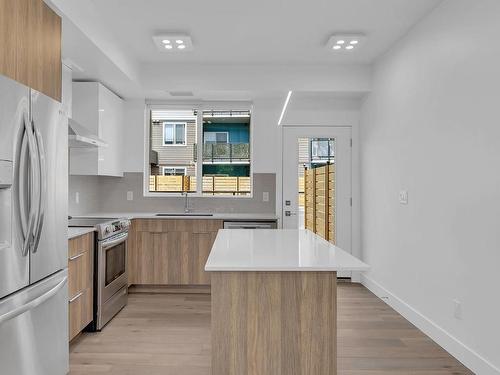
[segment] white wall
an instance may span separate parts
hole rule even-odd
[[[500,198],[500,111],[500,45],[497,40],[500,33],[500,2],[496,0],[447,0],[423,20],[385,56],[376,64],[372,91],[363,106],[361,125],[362,233],[364,259],[372,268],[364,282],[378,294],[389,296],[389,302],[475,372],[479,374],[500,374]],[[454,318],[454,298],[462,302],[462,320]],[[409,205],[399,205],[398,191],[408,189]]]

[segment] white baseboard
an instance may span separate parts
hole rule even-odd
[[[390,292],[377,282],[363,274],[361,283],[378,297],[380,298],[405,318],[413,324],[466,366],[472,371],[479,375],[500,375],[500,369],[495,366],[473,350],[468,347],[442,328],[413,308],[408,304]]]

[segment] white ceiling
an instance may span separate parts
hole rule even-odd
[[[180,1],[154,0],[47,0],[63,17],[63,57],[72,60],[84,70],[73,74],[75,78],[101,81],[125,98],[138,97],[155,100],[175,100],[167,91],[193,91],[193,100],[250,100],[272,94],[285,95],[288,90],[348,93],[352,92],[365,93],[371,89],[371,64],[423,17],[434,9],[442,0],[254,0],[244,2],[240,0]],[[191,35],[195,51],[174,54],[160,52],[153,43],[152,36],[164,32],[177,32]],[[324,46],[331,34],[339,32],[362,32],[368,36],[359,51],[340,54],[327,50]]]
[[[413,25],[438,4],[440,0],[263,0],[243,1],[239,0],[181,1],[151,0],[86,0],[91,2],[105,28],[109,29],[127,52],[141,62],[237,63],[314,64],[341,62],[370,63],[385,51]],[[195,51],[182,53],[159,52],[152,41],[152,35],[162,32],[179,32],[191,34]],[[353,53],[334,53],[325,49],[324,45],[332,33],[358,31],[367,34],[368,38],[362,49]]]

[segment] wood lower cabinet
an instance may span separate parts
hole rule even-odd
[[[69,313],[69,337],[70,341],[88,325],[92,321],[93,313],[93,258],[94,240],[93,233],[89,233],[69,240],[68,279]]]
[[[223,227],[223,220],[201,219],[186,220],[168,219],[134,219],[129,233],[128,262],[129,266],[128,273],[129,284],[148,285],[210,285],[210,274],[204,271],[204,267],[219,229]]]
[[[62,79],[61,46],[62,28],[61,18],[42,0],[0,0],[0,74],[4,75],[60,101],[61,101]]]

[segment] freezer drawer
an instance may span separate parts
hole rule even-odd
[[[67,270],[65,269],[0,301],[0,371],[2,375],[64,375],[68,373],[69,369],[68,336],[68,315]]]

